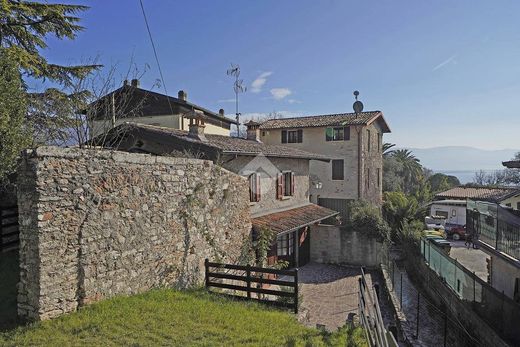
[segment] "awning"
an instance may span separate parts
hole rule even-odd
[[[277,234],[293,231],[306,226],[317,223],[323,220],[336,215],[340,213],[339,212],[314,204],[310,204],[301,207],[265,215],[258,217],[252,219],[253,228],[256,230],[265,227],[271,230]]]

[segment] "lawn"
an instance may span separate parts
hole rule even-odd
[[[109,299],[86,307],[75,313],[69,314],[53,320],[41,322],[9,331],[0,334],[0,345],[13,346],[111,346],[122,345],[141,346],[160,345],[193,346],[345,346],[348,340],[350,346],[366,346],[362,330],[344,328],[332,334],[305,327],[297,322],[293,314],[251,303],[237,302],[201,291],[178,291],[167,289],[161,289],[134,296]]]

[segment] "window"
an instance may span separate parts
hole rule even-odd
[[[367,189],[370,188],[370,170],[368,167],[365,172],[366,176],[366,187]]]
[[[447,211],[436,211],[435,214],[437,216],[444,217],[442,218],[448,219],[449,215]]]
[[[332,160],[332,180],[344,180],[344,160]]]
[[[284,143],[302,143],[303,137],[303,132],[302,128],[297,130],[282,130],[281,135],[281,142]]]
[[[249,174],[248,180],[249,178],[249,184],[250,202],[259,202],[260,200],[261,193],[260,192],[260,176],[258,173],[254,173],[250,175]]]
[[[508,207],[511,207],[511,203],[506,203],[507,208]]]
[[[288,234],[279,235],[277,238],[277,256],[286,256],[291,255],[293,254],[294,246],[294,233],[286,233]]]
[[[264,131],[262,131],[261,135],[263,138],[266,134],[266,132]]]
[[[370,130],[367,130],[367,151],[370,152],[371,148],[371,134]]]
[[[334,128],[326,128],[326,141],[343,141],[350,140],[350,127],[338,127]]]
[[[517,202],[516,207],[517,210],[520,210],[520,202]]]
[[[295,185],[295,179],[294,172],[288,171],[278,174],[277,181],[277,198],[280,199],[284,199],[282,198],[288,196],[292,196],[294,195]]]
[[[377,187],[379,188],[381,185],[381,169],[379,168],[377,168]]]
[[[452,217],[456,217],[457,213],[456,209],[452,209],[451,213]]]

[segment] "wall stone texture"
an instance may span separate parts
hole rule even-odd
[[[311,249],[311,260],[320,263],[327,263],[353,265],[374,268],[378,267],[381,262],[382,250],[383,245],[374,238],[363,233],[349,230],[344,227],[321,225],[311,227],[310,239]]]
[[[120,294],[134,294],[156,287],[171,286],[184,288],[201,284],[204,277],[204,261],[206,257],[216,261],[237,262],[242,254],[245,242],[249,239],[251,227],[247,180],[205,160],[164,157],[111,151],[70,148],[41,147],[25,152],[18,175],[18,193],[20,232],[20,279],[18,301],[18,316],[31,320],[45,319],[76,310],[79,306]]]

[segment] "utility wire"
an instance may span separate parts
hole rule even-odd
[[[164,78],[160,64],[156,48],[150,28],[145,10],[142,0],[139,0],[144,20],[153,51],[158,68],[163,87],[167,98],[170,110],[173,116],[173,109],[170,100],[169,94],[168,94]]]

